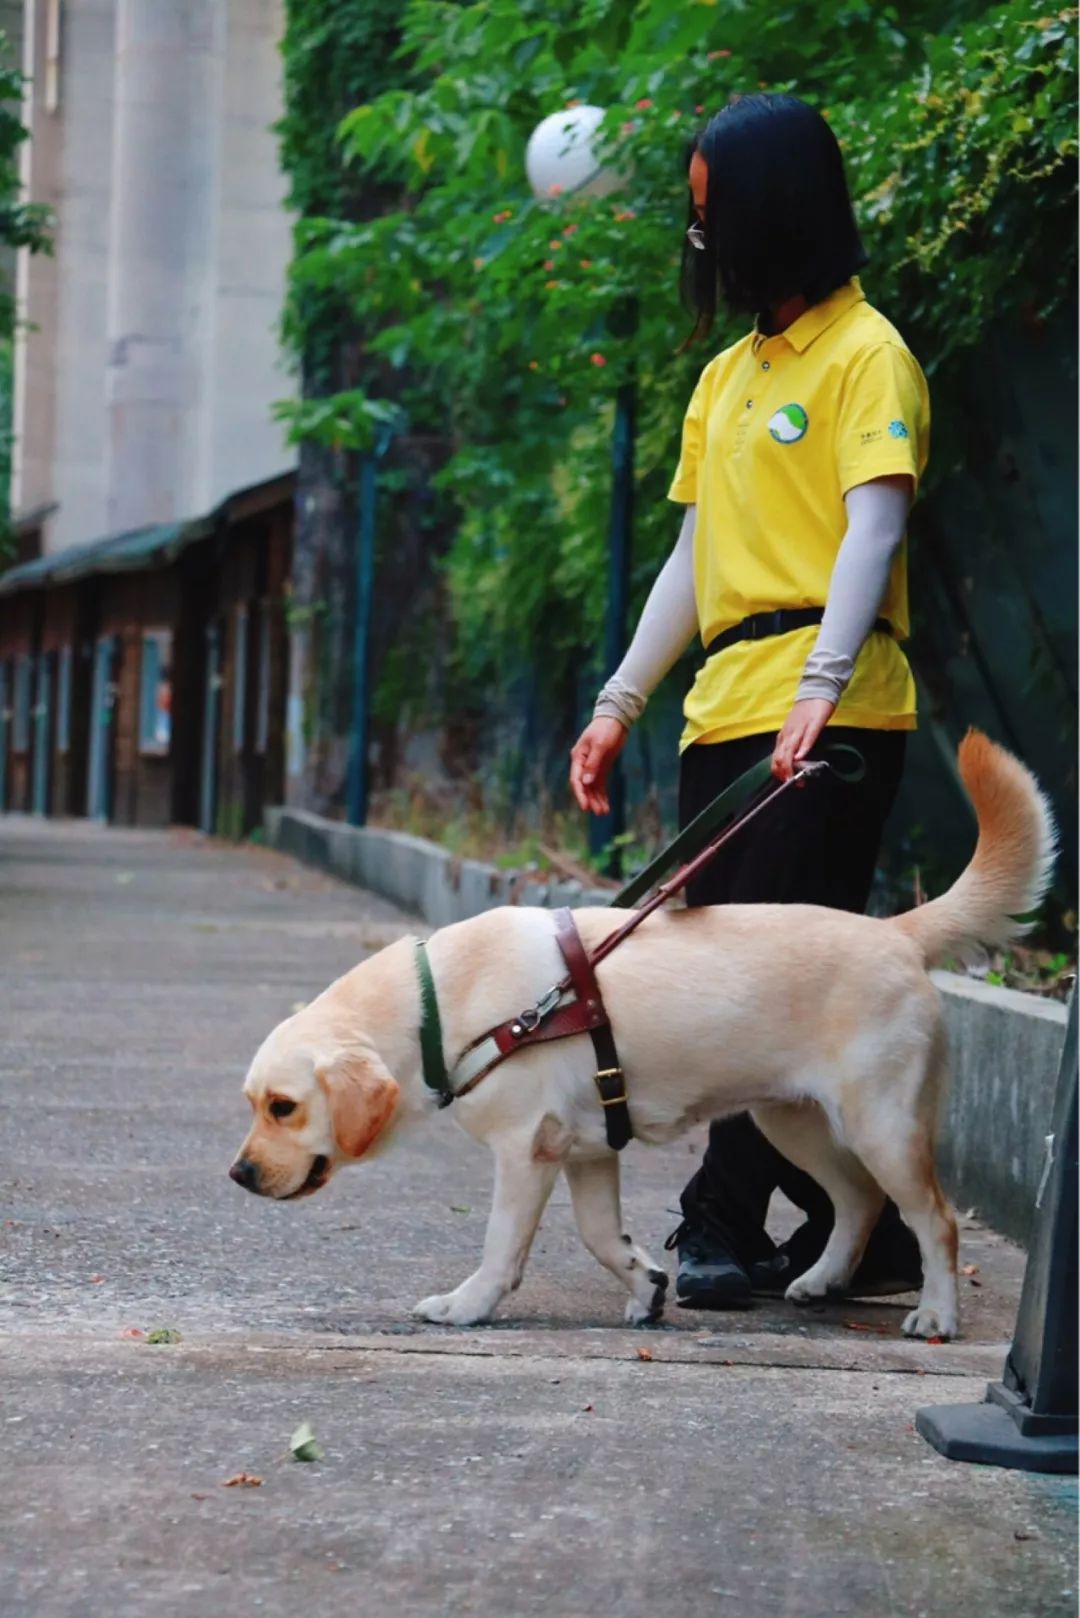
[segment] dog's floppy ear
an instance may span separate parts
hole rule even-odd
[[[334,1136],[338,1149],[348,1157],[357,1158],[363,1155],[391,1119],[399,1093],[399,1085],[373,1052],[354,1052],[338,1052],[333,1058],[316,1064],[315,1075],[328,1099]]]

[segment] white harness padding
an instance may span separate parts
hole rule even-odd
[[[449,1081],[452,1094],[458,1095],[490,1068],[505,1059],[494,1038],[490,1035],[464,1052],[449,1069]],[[545,1016],[577,1000],[573,990],[566,990],[549,1004],[546,996],[537,1004],[544,1007]]]

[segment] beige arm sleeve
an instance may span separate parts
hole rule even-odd
[[[644,607],[628,651],[618,669],[601,690],[594,709],[594,717],[613,717],[629,728],[643,711],[649,697],[699,631],[694,585],[693,548],[697,506],[688,505],[675,546],[656,579]]]
[[[886,590],[893,561],[904,535],[910,498],[907,479],[878,479],[850,489],[844,499],[849,523],[834,565],[822,624],[815,646],[807,660],[795,699],[822,698],[836,704],[853,675],[855,662],[877,616]]]

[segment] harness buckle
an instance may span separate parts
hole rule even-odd
[[[594,1079],[599,1095],[601,1106],[605,1108],[625,1103],[626,1099],[625,1074],[621,1066],[597,1070],[594,1075]],[[607,1080],[618,1080],[618,1090],[610,1095],[605,1095],[605,1084]]]

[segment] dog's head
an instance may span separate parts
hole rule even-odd
[[[310,1195],[323,1187],[337,1166],[368,1154],[393,1120],[400,1089],[372,1046],[362,1041],[336,1042],[301,1013],[275,1028],[256,1055],[243,1087],[254,1113],[253,1124],[229,1171],[230,1177],[247,1190],[280,1200]]]

